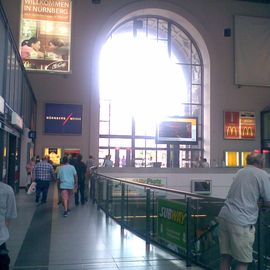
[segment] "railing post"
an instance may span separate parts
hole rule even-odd
[[[100,208],[100,187],[101,181],[98,182],[98,177],[95,173],[94,178],[94,180],[93,180],[95,183],[95,189],[98,189],[96,190],[95,191],[95,201],[97,205],[97,210],[100,210],[101,206]]]
[[[123,183],[121,183],[121,230],[125,229],[124,228],[124,208],[125,192],[125,184]]]
[[[146,191],[146,245],[149,245],[150,243],[150,224],[151,218],[150,220],[151,210],[151,206],[150,208],[151,201],[150,197],[151,193],[149,188],[147,188]]]
[[[190,235],[191,227],[191,213],[190,209],[191,203],[191,199],[190,197],[186,197],[186,213],[187,217],[186,228],[186,267],[190,267],[191,265],[191,233]]]
[[[105,205],[106,213],[105,211],[106,215],[106,219],[107,218],[110,216],[108,215],[109,209],[109,192],[110,192],[109,188],[110,184],[108,180],[106,180],[106,198]]]
[[[92,200],[92,204],[94,204],[95,203],[97,199],[96,198],[96,193],[97,195],[96,191],[97,183],[96,184],[97,180],[97,176],[93,174],[91,175],[90,176],[90,197]]]

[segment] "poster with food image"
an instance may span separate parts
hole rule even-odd
[[[70,62],[71,34],[72,0],[21,0],[20,45],[20,53],[26,70],[47,72],[64,73],[68,73],[71,71]]]

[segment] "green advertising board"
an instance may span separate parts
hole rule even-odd
[[[185,203],[178,202],[170,200],[158,199],[158,237],[163,240],[171,244],[175,245],[183,250],[186,250],[186,228],[187,220],[186,207]]]

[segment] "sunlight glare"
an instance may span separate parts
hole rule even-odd
[[[186,99],[185,95],[187,86],[181,66],[176,64],[178,61],[174,55],[169,58],[166,46],[161,42],[144,37],[138,37],[135,39],[130,38],[130,35],[124,34],[119,34],[112,39],[108,40],[102,49],[100,61],[100,76],[99,80],[100,90],[100,98],[110,100],[117,103],[119,110],[124,111],[134,117],[136,121],[142,121],[147,128],[148,123],[158,122],[162,118],[169,116],[180,116],[184,113],[181,105]]]

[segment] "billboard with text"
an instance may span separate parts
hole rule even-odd
[[[82,132],[82,113],[83,109],[82,105],[68,104],[62,104],[46,103],[45,106],[45,130],[44,128],[45,133],[56,134],[69,134],[80,135]]]
[[[70,62],[71,34],[72,0],[52,0],[48,1],[38,0],[21,0],[21,13],[20,36],[20,53],[26,70],[61,73],[67,73],[71,71]]]

